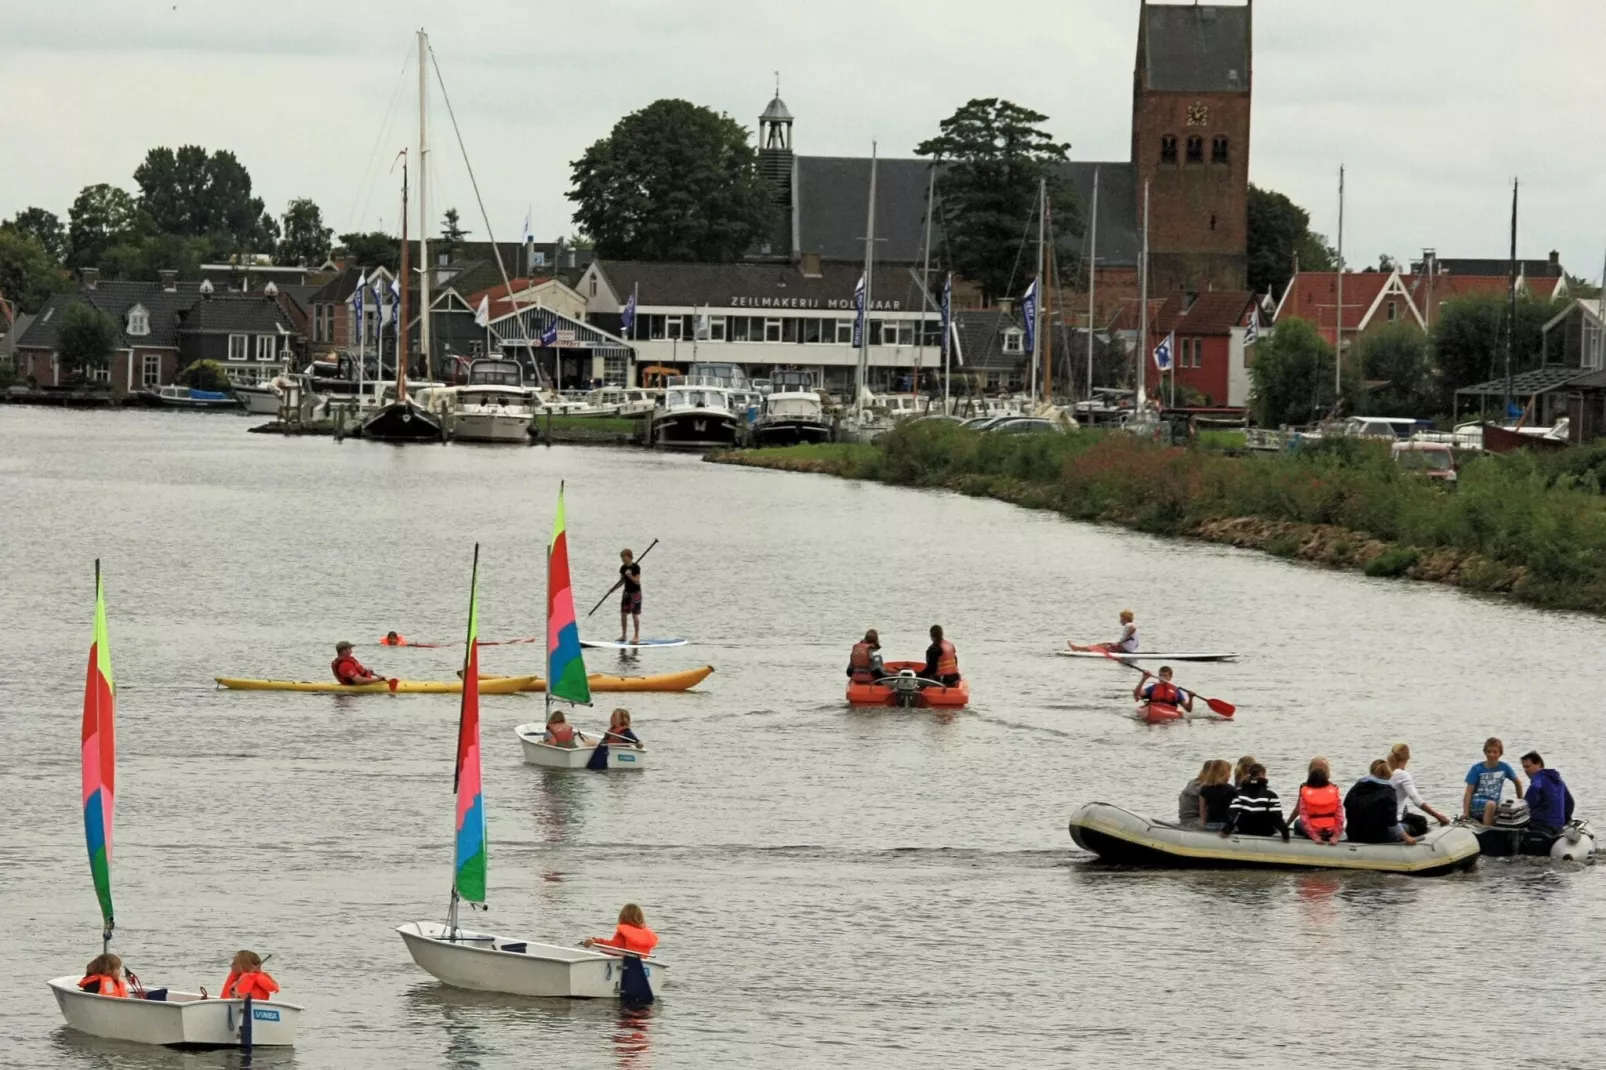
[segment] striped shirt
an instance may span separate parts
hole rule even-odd
[[[1226,831],[1246,835],[1266,836],[1277,835],[1288,836],[1288,830],[1278,795],[1267,786],[1264,780],[1246,782],[1230,805],[1226,825]]]

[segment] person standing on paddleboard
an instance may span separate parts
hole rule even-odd
[[[628,641],[640,644],[640,617],[642,605],[641,580],[640,566],[634,562],[633,550],[626,548],[620,554],[622,564],[619,570],[620,580],[623,587],[621,605],[621,634],[618,641],[622,643],[627,642],[627,626],[633,619],[634,627],[634,636]]]
[[[1133,610],[1123,609],[1119,616],[1122,629],[1121,637],[1113,643],[1102,643],[1083,646],[1072,642],[1068,643],[1071,650],[1079,652],[1095,652],[1099,651],[1130,654],[1137,653],[1139,648],[1138,631]]]

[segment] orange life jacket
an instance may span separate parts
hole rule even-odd
[[[222,990],[221,997],[226,999],[250,997],[257,1000],[271,999],[272,995],[279,991],[279,987],[272,977],[264,971],[256,971],[241,973],[231,971]]]
[[[870,643],[862,641],[853,646],[850,658],[850,666],[853,678],[856,682],[868,682],[874,679],[872,656],[872,648]]]
[[[937,662],[936,670],[938,677],[957,676],[959,672],[956,649],[950,641],[943,640],[940,645],[940,655]]]
[[[574,740],[574,727],[566,723],[548,724],[547,731],[551,734],[553,742],[560,746],[567,746],[572,744]]]
[[[1342,801],[1338,787],[1330,783],[1322,788],[1301,785],[1299,795],[1301,805],[1300,810],[1308,829],[1312,831],[1337,830]]]
[[[128,987],[125,979],[102,974],[85,976],[79,983],[80,989],[95,994],[105,995],[120,998],[128,998]]]
[[[409,644],[404,636],[398,636],[395,640],[391,640],[388,636],[380,640],[380,645],[389,646],[405,646]]]
[[[649,956],[659,940],[656,934],[650,928],[636,926],[621,922],[617,925],[615,934],[610,939],[596,942],[641,956]]]

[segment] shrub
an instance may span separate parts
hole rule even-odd
[[[233,387],[225,369],[219,362],[210,360],[201,360],[188,365],[179,372],[176,378],[178,384],[205,391],[226,392]]]
[[[1381,578],[1394,578],[1405,574],[1417,562],[1418,554],[1414,548],[1406,546],[1396,546],[1387,549],[1367,563],[1364,568],[1365,576]]]

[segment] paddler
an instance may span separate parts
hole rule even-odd
[[[342,641],[336,644],[337,656],[331,664],[332,671],[339,682],[346,685],[358,685],[385,682],[383,678],[375,675],[358,661],[352,653],[353,644],[348,641]]]
[[[1133,698],[1138,702],[1179,708],[1186,713],[1192,713],[1194,696],[1190,693],[1172,683],[1173,669],[1169,666],[1162,666],[1159,670],[1157,678],[1144,669],[1142,678],[1134,689]]]
[[[395,647],[407,646],[408,642],[405,638],[399,635],[396,631],[392,630],[381,641],[381,645]]]
[[[1123,609],[1119,615],[1121,627],[1121,637],[1113,643],[1102,643],[1087,645],[1079,645],[1068,641],[1069,649],[1079,652],[1137,653],[1139,647],[1138,630],[1136,625],[1134,612],[1130,609]]]
[[[886,675],[883,664],[878,633],[875,629],[868,629],[862,640],[853,646],[847,673],[854,683],[872,683]]]
[[[620,552],[622,563],[619,570],[620,580],[623,588],[621,603],[621,634],[618,641],[622,643],[626,642],[627,623],[633,619],[634,627],[634,636],[629,642],[640,644],[640,617],[642,605],[641,580],[641,570],[639,564],[635,563],[632,549],[626,548]]]
[[[923,678],[936,681],[945,687],[957,686],[961,679],[958,666],[957,655],[954,645],[945,639],[941,625],[933,625],[930,629],[931,644],[926,651],[926,661],[921,674]]]

